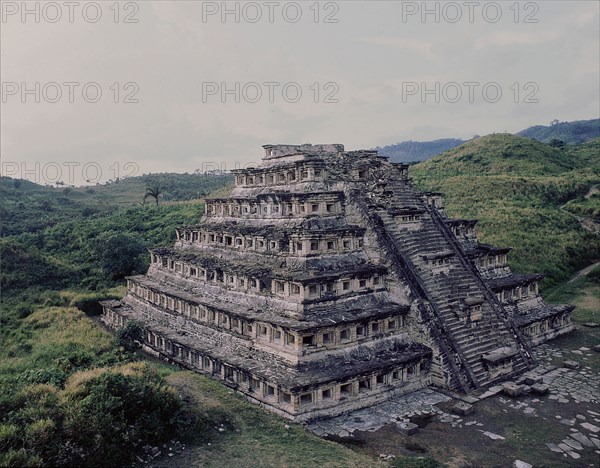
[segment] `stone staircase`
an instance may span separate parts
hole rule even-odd
[[[366,203],[378,231],[413,287],[424,302],[424,318],[429,318],[433,333],[441,344],[440,350],[444,356],[444,364],[454,370],[459,369],[458,376],[453,383],[455,389],[465,391],[494,383],[499,378],[491,378],[482,359],[482,355],[507,346],[519,352],[513,357],[513,367],[511,375],[521,373],[534,363],[526,343],[510,320],[508,315],[465,254],[460,245],[435,207],[430,207],[406,181],[390,180],[386,187],[384,196],[372,198]],[[392,214],[407,208],[422,210],[421,228],[416,230],[404,228]],[[466,317],[464,301],[468,298],[480,300],[484,319],[472,324]],[[442,252],[449,261],[449,274],[433,274],[431,266],[424,257],[438,255]]]

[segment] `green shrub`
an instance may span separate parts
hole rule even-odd
[[[3,393],[0,399],[0,451],[4,453],[0,458],[0,466],[58,465],[77,466],[119,466],[127,463],[133,455],[138,445],[157,444],[169,439],[175,432],[177,419],[181,409],[180,398],[173,389],[167,386],[159,375],[145,363],[130,363],[107,368],[97,368],[71,373],[62,390],[50,384],[24,384],[20,390],[11,394]],[[48,380],[45,368],[39,374],[29,369],[22,374],[33,380]]]
[[[13,424],[0,424],[0,452],[4,452],[11,448],[15,447],[17,443],[19,437],[18,430],[17,426]]]
[[[28,316],[32,313],[34,309],[32,305],[28,304],[21,304],[17,306],[16,311],[18,318],[22,319],[27,317]]]
[[[138,239],[140,238],[124,233],[106,233],[98,238],[94,249],[102,267],[103,271],[113,279],[121,279],[141,269],[142,257],[146,252],[145,244]]]
[[[82,374],[67,385],[67,417],[65,421],[65,432],[69,440],[79,447],[84,447],[86,464],[94,466],[107,465],[119,465],[132,456],[132,448],[140,439],[145,443],[157,443],[164,440],[173,434],[177,415],[181,405],[179,398],[173,390],[163,384],[162,380],[146,366],[137,365],[133,367],[125,367],[120,370],[104,370],[100,372]]]
[[[46,368],[28,369],[20,374],[18,378],[21,382],[28,384],[48,384],[60,387],[64,384],[67,379],[67,373],[63,370],[53,367]]]
[[[591,270],[587,275],[587,278],[592,281],[598,284],[600,284],[600,266],[598,266]]]
[[[52,449],[56,448],[56,441],[52,440],[56,437],[56,422],[51,419],[47,418],[37,420],[27,426],[25,430],[25,443],[28,448],[39,454],[44,454],[52,451]]]
[[[143,341],[143,329],[138,323],[134,321],[130,321],[123,327],[118,330],[115,338],[117,346],[122,347],[127,351],[131,352],[140,347],[140,345]]]
[[[10,450],[4,453],[0,453],[0,466],[5,467],[39,467],[43,466],[43,461],[39,456],[31,454],[24,449],[22,448],[18,450]]]
[[[24,427],[40,419],[60,419],[61,409],[58,389],[54,386],[49,384],[31,384],[23,387],[20,391],[16,393],[12,402],[12,414],[9,414],[8,422],[16,424],[20,427]]]

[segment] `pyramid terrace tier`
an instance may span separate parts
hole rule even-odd
[[[325,170],[326,162],[321,158],[313,157],[267,167],[240,169],[235,169],[231,171],[235,177],[235,186],[243,188],[272,187],[283,186],[293,184],[315,182],[323,182],[325,179]]]
[[[574,325],[571,320],[571,312],[575,309],[573,305],[564,304],[558,305],[550,305],[542,304],[541,306],[526,313],[521,315],[515,315],[513,319],[519,328],[533,346],[538,345],[574,330]]]
[[[335,174],[328,172],[327,163],[324,159],[305,155],[302,159],[263,167],[231,170],[235,177],[235,189],[253,189],[282,188],[291,186],[298,187],[305,186],[309,187],[313,186],[318,187],[324,183],[333,181]],[[349,178],[360,181],[366,179],[368,175],[368,168],[356,167],[347,174]],[[393,164],[401,177],[408,177],[408,165],[402,164]]]
[[[465,246],[465,252],[468,257],[473,263],[481,275],[486,279],[499,278],[511,275],[511,271],[508,262],[508,255],[512,248],[508,247],[497,247],[486,244],[477,243]]]
[[[334,155],[338,155],[344,152],[344,144],[302,144],[298,145],[282,144],[266,144],[268,145],[263,145],[264,151],[263,161],[279,160],[282,158],[287,158],[297,156],[311,156]]]
[[[407,341],[411,324],[408,318],[409,307],[387,302],[367,301],[360,304],[356,308],[340,307],[322,309],[309,320],[300,320],[280,315],[275,311],[256,309],[241,309],[238,303],[221,301],[217,298],[206,298],[138,277],[128,278],[129,289],[124,304],[139,311],[148,320],[154,320],[186,333],[201,337],[219,335],[235,340],[243,347],[256,348],[293,364],[317,359],[326,354],[347,352],[357,346],[372,343],[391,337],[400,341]]]
[[[183,288],[201,290],[205,288],[215,294],[225,294],[240,293],[249,298],[274,298],[298,305],[330,302],[385,291],[387,267],[368,263],[364,256],[354,258],[354,264],[330,263],[322,259],[316,260],[316,265],[322,268],[330,264],[331,268],[320,270],[293,270],[276,258],[264,258],[262,263],[252,262],[229,261],[206,252],[163,248],[151,250],[151,265],[148,273],[149,277],[168,282]],[[295,307],[296,312],[302,308]]]
[[[289,192],[260,194],[254,197],[216,198],[206,199],[205,214],[208,219],[216,217],[254,219],[266,219],[281,220],[313,217],[317,216],[326,217],[342,216],[344,212],[344,193],[337,191],[326,191],[322,192],[310,192],[306,193],[300,192]]]
[[[463,248],[475,247],[477,244],[477,238],[475,228],[475,226],[479,220],[461,219],[446,219],[445,222],[459,242],[461,242]]]
[[[177,229],[177,246],[186,247],[227,249],[240,253],[252,253],[286,255],[305,257],[315,256],[323,254],[348,253],[361,250],[363,246],[363,237],[366,229],[358,226],[329,224],[313,222],[318,220],[306,220],[307,222],[289,227],[268,225],[264,226],[254,226],[236,222],[206,223],[195,226],[182,227]]]
[[[574,327],[569,316],[575,306],[569,305],[551,305],[545,304],[539,293],[538,283],[543,279],[544,275],[521,275],[515,274],[506,277],[491,279],[488,283],[500,301],[511,315],[512,319],[532,345],[536,345],[571,331]]]
[[[514,274],[509,276],[487,280],[489,285],[496,294],[499,301],[503,303],[520,302],[539,297],[539,283],[544,277],[544,275],[528,275]]]
[[[393,395],[406,393],[425,386],[431,359],[431,350],[424,345],[400,342],[390,338],[373,346],[361,346],[353,352],[326,356],[322,359],[295,366],[290,366],[255,349],[232,351],[227,342],[215,337],[211,338],[186,334],[148,319],[136,309],[116,301],[105,301],[103,319],[108,326],[118,329],[130,321],[140,324],[143,330],[143,344],[146,350],[196,371],[207,374],[244,394],[250,399],[287,418],[298,421],[308,420],[325,415],[333,415],[368,406],[387,399]]]

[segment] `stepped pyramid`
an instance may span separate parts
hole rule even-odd
[[[511,378],[535,365],[529,348],[572,329],[570,305],[545,305],[538,293],[539,275],[513,275],[507,264],[508,249],[478,243],[473,220],[447,219],[440,194],[415,190],[405,165],[391,163],[375,151],[345,151],[343,145],[266,145],[263,161],[257,168],[235,170],[235,187],[230,198],[206,200],[206,211],[199,225],[178,228],[176,246],[151,250],[151,265],[146,275],[127,278],[128,292],[122,301],[103,301],[103,322],[116,329],[133,320],[143,328],[145,350],[221,380],[259,404],[289,419],[300,421],[347,412],[429,385],[467,392]]]

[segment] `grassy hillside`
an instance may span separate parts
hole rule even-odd
[[[541,125],[530,127],[515,134],[544,143],[551,143],[555,147],[563,147],[567,145],[577,145],[600,137],[600,119],[557,123],[549,126]],[[382,155],[390,157],[391,162],[421,162],[463,144],[468,141],[454,138],[446,138],[430,141],[407,141],[376,148]]]
[[[578,166],[578,162],[563,151],[533,140],[508,134],[492,134],[465,143],[423,163],[417,167],[432,176],[443,178],[459,175],[511,175],[532,176],[555,175],[571,170]]]
[[[514,247],[509,259],[514,270],[526,273],[538,272],[548,275],[542,286],[548,287],[564,280],[574,271],[600,256],[600,243],[599,238],[582,227],[577,217],[562,208],[563,204],[585,197],[593,186],[600,183],[600,154],[597,150],[598,140],[564,150],[554,148],[539,142],[508,134],[493,134],[471,141],[411,168],[411,173],[417,185],[424,189],[445,192],[448,215],[453,217],[476,218],[480,220],[477,226],[480,238],[483,242]]]
[[[169,202],[198,199],[232,181],[231,176],[225,176],[194,174],[174,174],[164,173],[128,178],[88,187],[54,187],[35,184],[30,181],[0,177],[0,215],[2,222],[0,229],[0,236],[14,235],[26,232],[38,232],[67,220],[84,220],[108,215],[123,207],[139,206],[142,202],[147,187],[158,185],[163,189],[159,198],[161,202]],[[155,203],[153,199],[148,199],[146,203]]]
[[[120,209],[106,216],[97,215],[89,218],[61,222],[40,231],[0,239],[0,285],[4,293],[29,287],[52,289],[56,287],[82,287],[95,290],[110,286],[127,274],[145,271],[148,265],[146,249],[151,247],[173,245],[176,226],[198,223],[204,207],[199,201],[159,206],[150,205]]]
[[[590,140],[600,137],[600,119],[587,120],[567,122],[559,122],[546,127],[541,125],[530,127],[518,133],[517,135],[537,140],[544,143],[549,143],[553,140],[558,140],[568,144],[580,144]]]

